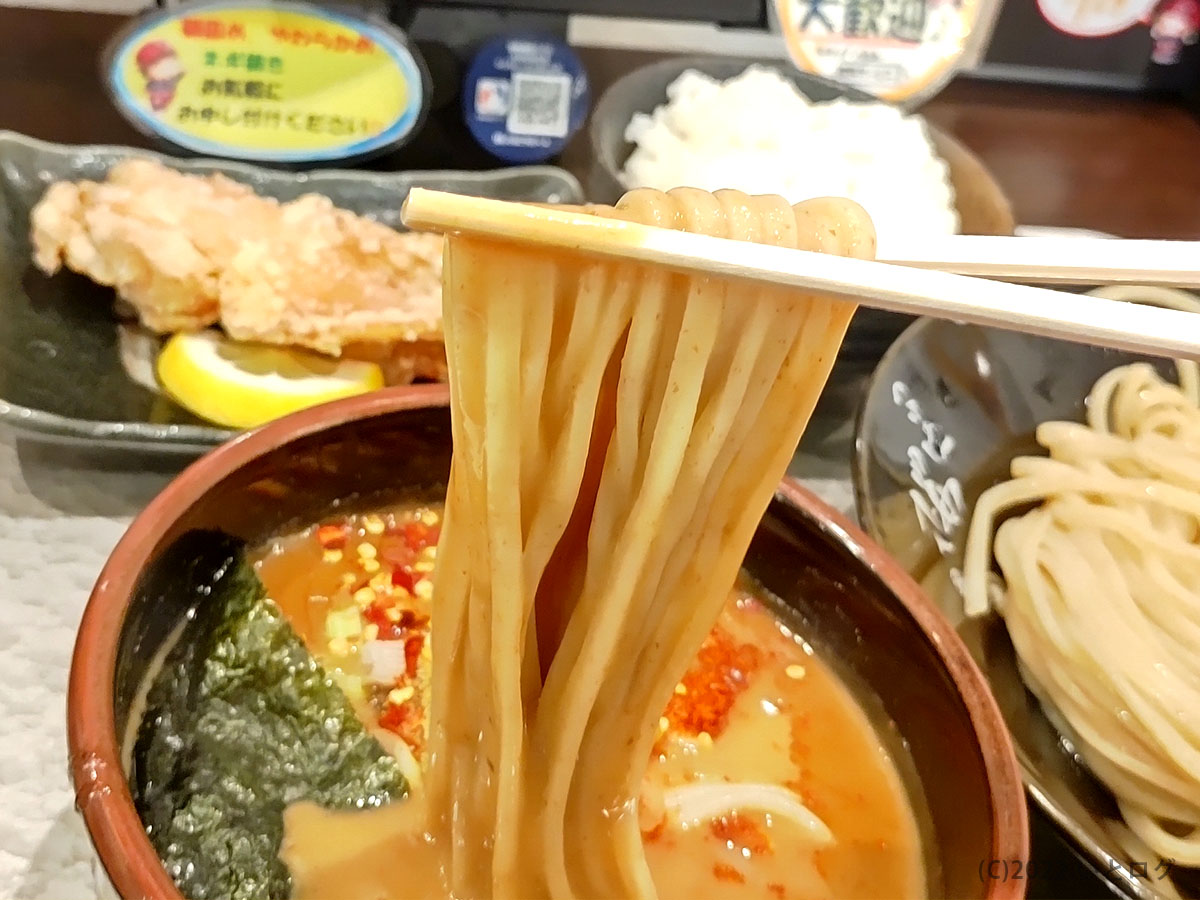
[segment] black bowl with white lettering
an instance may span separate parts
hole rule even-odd
[[[996,615],[966,621],[962,597],[955,585],[973,505],[983,490],[1006,478],[1014,456],[1044,453],[1033,438],[1037,424],[1050,420],[1083,421],[1086,395],[1103,372],[1136,359],[1130,354],[995,329],[924,318],[914,323],[892,344],[869,381],[856,426],[853,474],[858,516],[865,530],[907,569],[956,628],[990,682],[1012,736],[1034,810],[1032,875],[1046,890],[1030,885],[1030,896],[1119,896],[1145,900],[1162,897],[1159,860],[1133,856],[1121,845],[1122,824],[1110,794],[1079,764],[1070,740],[1053,726],[1021,680],[1018,662],[1002,621]],[[1200,878],[1182,881],[1188,896],[1200,896]],[[1085,873],[1073,855],[1085,858],[1093,874]],[[1157,361],[1166,375],[1171,364]]]

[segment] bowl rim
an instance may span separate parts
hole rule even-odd
[[[304,410],[240,435],[194,462],[168,484],[132,522],[106,561],[85,607],[74,648],[67,695],[68,748],[75,800],[105,871],[120,897],[183,898],[146,835],[126,780],[115,719],[114,684],[117,650],[126,612],[146,559],[159,543],[165,522],[173,521],[225,477],[259,457],[299,439],[381,415],[449,405],[447,385],[423,385],[385,389]],[[782,481],[773,499],[812,520],[817,527],[843,545],[890,590],[915,623],[950,677],[967,712],[983,764],[991,809],[993,842],[991,859],[1026,864],[1029,856],[1029,826],[1023,786],[1012,742],[988,683],[955,630],[904,569],[858,527],[791,477]],[[981,881],[987,881],[987,897],[1000,900],[1023,897],[1026,882],[1010,878],[988,879],[981,860]]]

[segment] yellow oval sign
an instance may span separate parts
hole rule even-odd
[[[826,0],[773,0],[790,57],[799,69],[855,87],[888,102],[903,103],[924,99],[953,74],[961,58],[985,40],[998,5],[989,0],[847,0],[843,3]]]
[[[136,126],[193,152],[261,161],[311,162],[364,156],[403,142],[422,122],[427,96],[425,68],[398,31],[387,25],[295,3],[241,3],[235,2],[190,4],[142,19],[116,39],[108,60],[109,87],[119,108]]]

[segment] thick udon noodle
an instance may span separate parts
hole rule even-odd
[[[635,805],[661,711],[722,606],[758,522],[809,418],[854,309],[849,303],[809,295],[456,236],[447,242],[444,295],[454,452],[436,579],[428,799],[431,833],[449,835],[448,882],[454,897],[653,897]],[[686,190],[636,191],[598,214],[713,235],[862,257],[874,255],[874,232],[863,210],[848,201],[821,199],[790,207],[781,199]]]
[[[1194,361],[1179,361],[1177,386],[1163,380],[1148,363],[1118,367],[1099,378],[1087,400],[1086,424],[1047,421],[1036,430],[1047,457],[1019,457],[1011,463],[1012,479],[987,490],[977,502],[966,545],[964,591],[968,614],[980,614],[993,603],[1002,614],[1031,688],[1051,711],[1066,722],[1087,765],[1113,793],[1128,827],[1154,852],[1183,866],[1200,866],[1200,578],[1200,369]],[[1200,302],[1186,293],[1152,288],[1109,288],[1094,292],[1110,299],[1133,300],[1200,312]],[[995,519],[1008,509],[1041,501],[1035,509],[995,526]],[[1004,579],[1002,587],[993,581],[989,570],[993,554]]]

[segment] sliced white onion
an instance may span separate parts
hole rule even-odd
[[[389,641],[371,640],[365,642],[362,649],[362,659],[366,673],[367,680],[376,683],[391,684],[407,672],[407,664],[404,641]]]
[[[807,831],[817,845],[824,846],[834,843],[834,837],[828,826],[805,806],[794,792],[778,785],[759,783],[733,782],[696,782],[667,789],[664,793],[663,800],[666,810],[681,822],[691,824],[714,819],[724,814],[737,811],[755,810],[792,821]]]
[[[419,792],[423,781],[421,768],[410,747],[399,735],[385,729],[380,728],[374,730],[374,735],[386,752],[396,760],[397,766],[408,783],[410,795]]]

